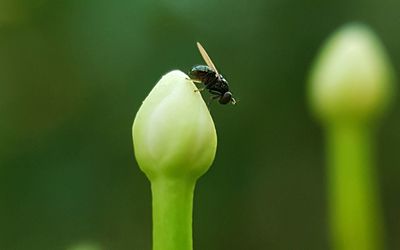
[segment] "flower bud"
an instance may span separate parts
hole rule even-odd
[[[336,121],[361,121],[370,120],[381,114],[385,109],[391,99],[391,95],[394,76],[393,71],[381,42],[371,30],[365,26],[360,24],[351,24],[340,29],[330,37],[321,51],[317,59],[311,74],[309,90],[311,105],[317,115],[324,120],[329,122]]]
[[[99,244],[88,242],[83,242],[74,245],[66,249],[69,250],[100,250],[102,249]]]
[[[132,128],[135,156],[140,168],[147,176],[151,180],[162,176],[170,178],[185,178],[196,179],[208,170],[214,159],[216,151],[217,139],[215,127],[208,109],[198,90],[188,76],[180,71],[176,70],[168,73],[162,77],[144,101],[136,115]]]

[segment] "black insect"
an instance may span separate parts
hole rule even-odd
[[[231,103],[235,105],[236,101],[233,97],[232,94],[229,90],[229,85],[225,78],[220,74],[218,72],[216,68],[205,50],[199,42],[197,42],[197,46],[203,58],[207,65],[198,65],[193,67],[189,73],[190,77],[194,82],[198,83],[202,83],[205,85],[204,89],[207,89],[210,93],[214,95],[212,99],[219,99],[219,104],[224,104]]]

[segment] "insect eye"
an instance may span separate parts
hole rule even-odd
[[[223,96],[219,99],[219,103],[222,104],[226,104],[230,102],[232,98],[232,94],[229,92],[225,92]]]

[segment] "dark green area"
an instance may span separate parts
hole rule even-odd
[[[274,0],[236,1],[191,1],[187,0],[169,1],[96,1],[2,0],[0,7],[0,250],[63,250],[79,242],[95,242],[105,250],[151,250],[151,198],[149,183],[136,165],[132,150],[131,127],[136,112],[142,101],[161,75],[173,69],[189,70],[193,65],[203,63],[194,42],[200,41],[206,48],[221,72],[231,84],[231,88],[239,102],[237,106],[222,106],[215,102],[210,107],[218,132],[218,152],[213,167],[197,184],[194,205],[194,248],[200,250],[256,250],[260,249],[289,250],[313,250],[328,249],[324,151],[322,131],[309,114],[306,97],[306,80],[311,63],[324,39],[338,27],[350,21],[363,21],[378,33],[388,50],[396,70],[400,69],[400,2],[395,0],[283,1]],[[389,249],[400,249],[400,201],[398,193],[400,186],[400,106],[398,102],[385,118],[378,135],[378,167]]]

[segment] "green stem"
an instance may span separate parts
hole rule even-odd
[[[172,180],[163,178],[160,178],[152,181],[153,209],[153,250],[192,250],[192,218],[193,196],[195,185],[195,181]]]
[[[374,165],[373,132],[369,126],[365,126],[358,124],[336,124],[328,129],[328,155],[329,159],[328,182],[329,187],[331,230],[333,243],[336,250],[353,250],[357,249],[370,250],[379,250],[383,249],[383,225],[381,215],[377,181]]]

